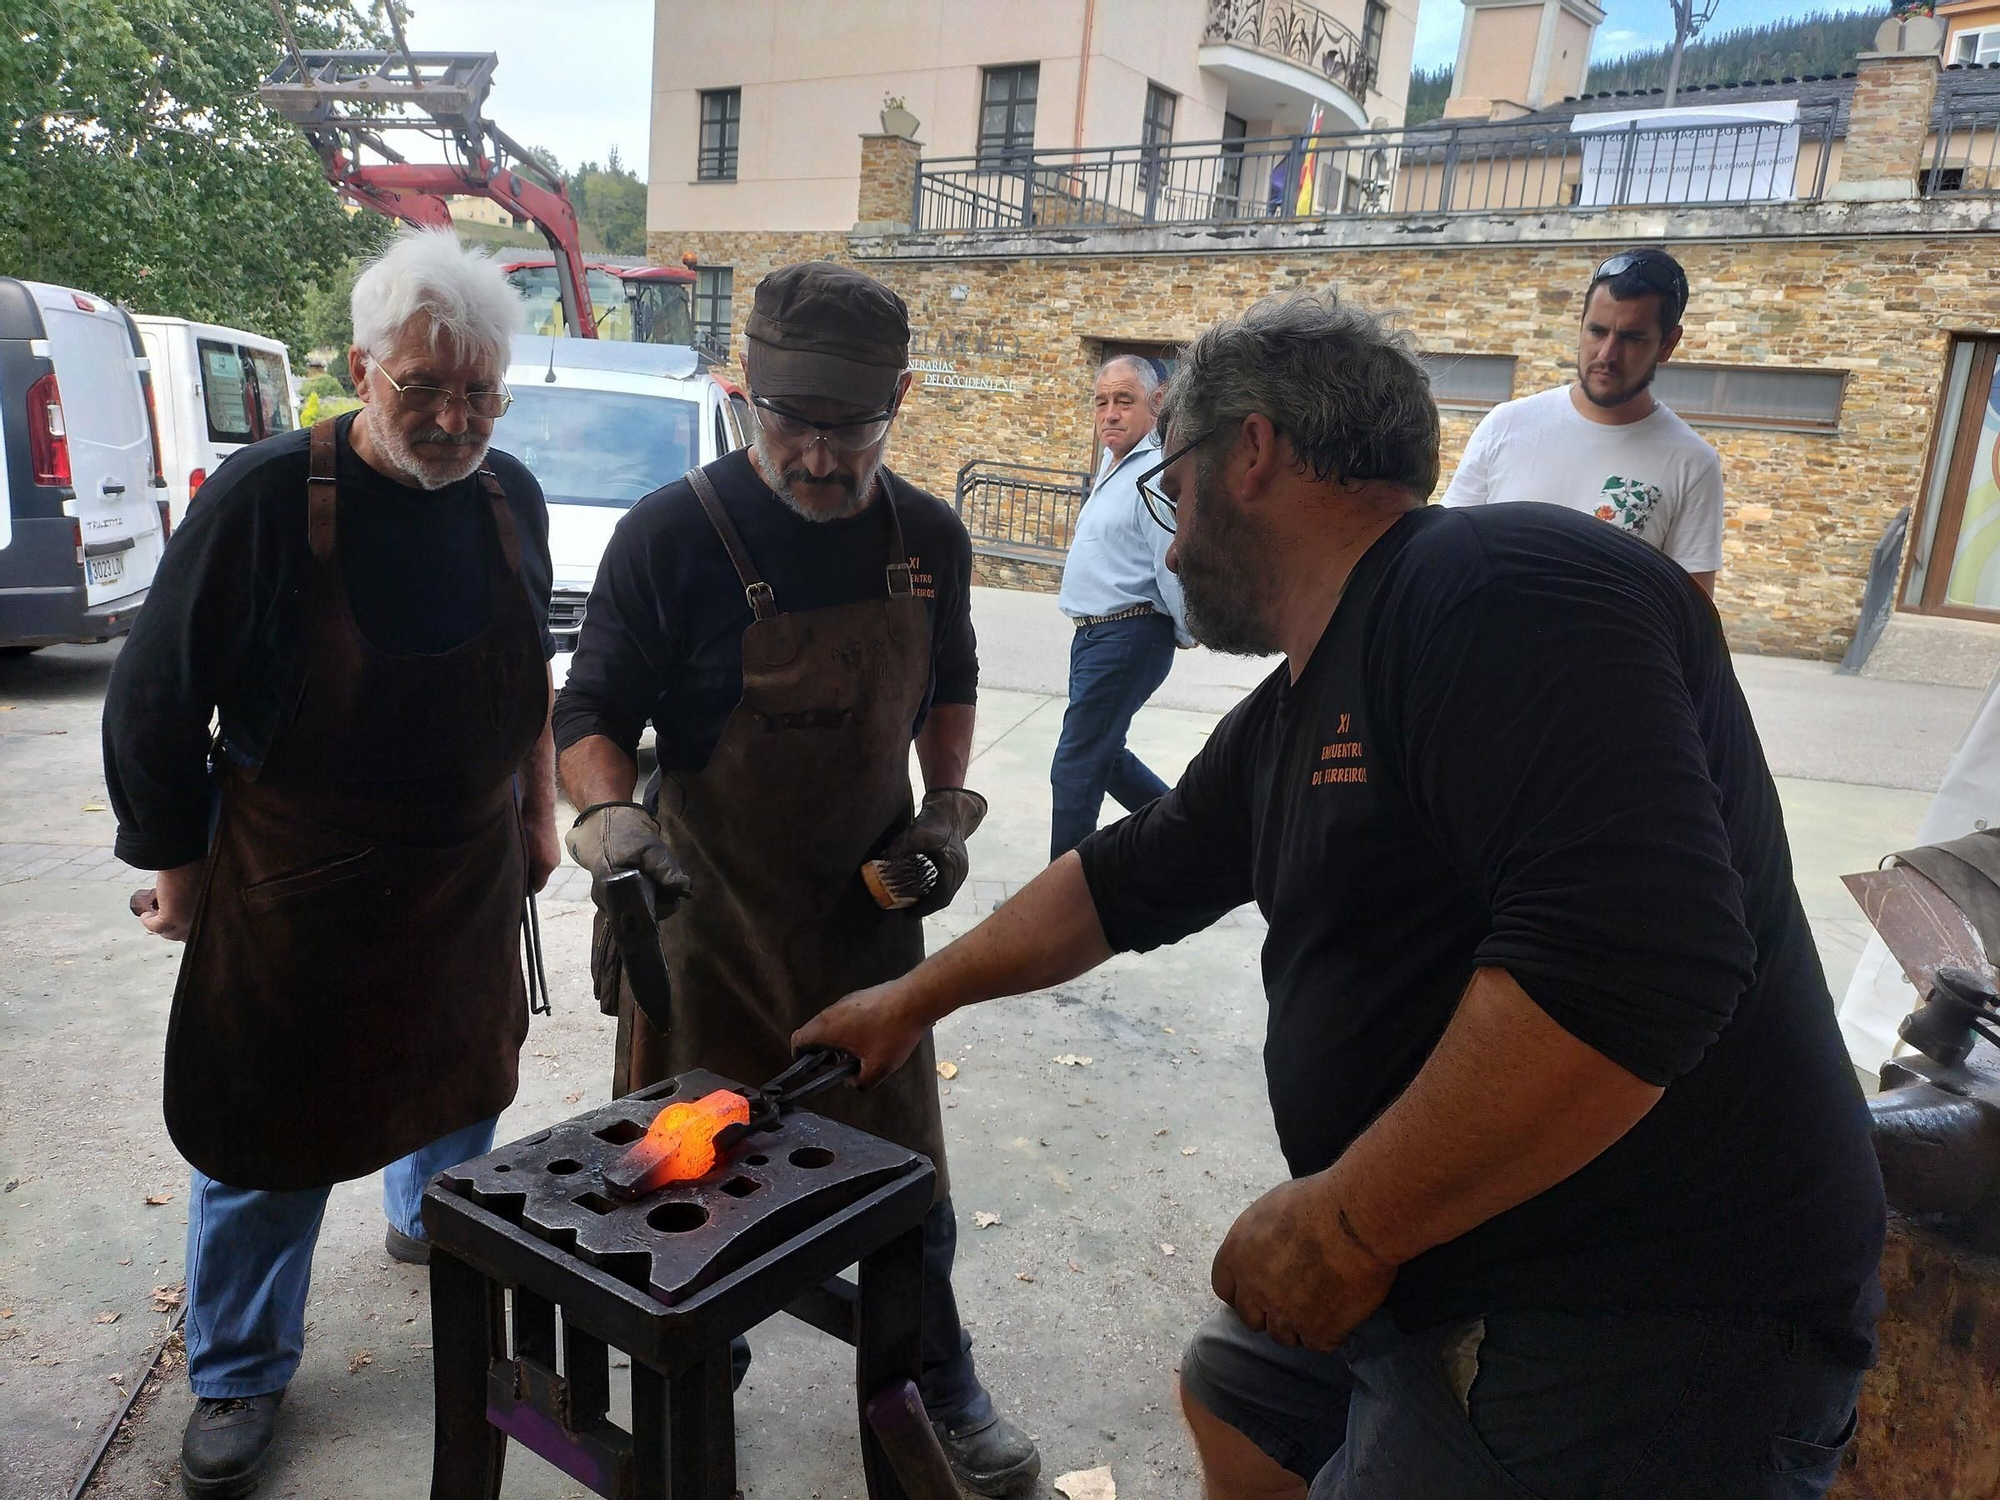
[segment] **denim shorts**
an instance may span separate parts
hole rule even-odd
[[[1810,1332],[1787,1320],[1750,1313],[1512,1309],[1408,1333],[1379,1311],[1332,1354],[1285,1348],[1250,1329],[1225,1307],[1201,1324],[1188,1345],[1180,1376],[1189,1396],[1311,1484],[1310,1500],[1763,1500],[1817,1500],[1830,1487],[1853,1429],[1862,1372]]]

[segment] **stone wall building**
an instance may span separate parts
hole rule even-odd
[[[1079,167],[1063,214],[945,231],[915,223],[934,184],[920,143],[877,133],[864,142],[856,223],[850,231],[678,230],[653,223],[653,256],[733,269],[737,344],[751,286],[770,267],[815,256],[856,264],[901,292],[912,309],[919,384],[898,430],[893,461],[905,475],[946,497],[959,493],[990,581],[1047,587],[1068,533],[1050,534],[1045,486],[1075,485],[1095,464],[1088,399],[1095,367],[1109,352],[1136,351],[1162,358],[1206,325],[1271,292],[1322,286],[1394,315],[1430,359],[1443,420],[1445,478],[1486,406],[1570,380],[1582,289],[1599,260],[1635,243],[1666,243],[1687,267],[1692,293],[1682,344],[1659,390],[1722,454],[1729,514],[1717,603],[1738,649],[1837,659],[1853,638],[1873,552],[1906,506],[1913,512],[1896,601],[1917,627],[1970,632],[1966,675],[1985,681],[2000,643],[2000,602],[2000,562],[1985,570],[1973,532],[2000,519],[1977,504],[1994,443],[1978,422],[1992,392],[2000,327],[2000,202],[1955,180],[1947,192],[1929,174],[1940,113],[1991,110],[2000,128],[2000,73],[1944,68],[1934,54],[1864,57],[1853,78],[1813,81],[1818,98],[1835,100],[1844,137],[1870,143],[1812,194],[1738,192],[1736,201],[1542,203],[1483,212],[1411,214],[1330,206],[1324,177],[1307,212],[1244,220],[1077,212],[1095,190]],[[1040,202],[1056,175],[1037,166]]]

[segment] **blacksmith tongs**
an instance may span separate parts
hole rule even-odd
[[[760,1088],[746,1091],[750,1104],[750,1120],[726,1126],[713,1137],[718,1159],[737,1148],[752,1133],[776,1130],[782,1122],[782,1116],[797,1107],[799,1103],[860,1072],[858,1058],[838,1048],[813,1048],[805,1050],[789,1067]]]

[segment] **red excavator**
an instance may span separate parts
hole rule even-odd
[[[508,264],[508,274],[532,304],[540,292],[547,314],[536,326],[585,338],[617,337],[655,343],[694,343],[691,298],[695,274],[685,267],[624,267],[584,259],[576,215],[561,178],[482,115],[497,63],[497,54],[343,50],[302,50],[287,37],[287,58],[258,88],[264,104],[301,128],[319,155],[328,180],[347,201],[415,225],[450,228],[450,196],[484,197],[537,228],[549,244],[553,260],[524,259]],[[418,133],[443,146],[445,163],[413,162],[388,142],[390,135]],[[555,297],[547,296],[551,270]]]

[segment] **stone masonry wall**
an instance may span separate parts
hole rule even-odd
[[[1517,396],[1571,379],[1579,294],[1590,267],[1613,247],[1583,243],[1244,250],[1182,255],[1050,255],[1004,259],[887,257],[894,244],[835,235],[716,233],[658,238],[655,258],[693,248],[703,263],[736,266],[738,339],[756,279],[773,266],[818,255],[853,262],[895,287],[910,303],[920,379],[894,441],[893,463],[913,480],[948,498],[958,466],[975,456],[1083,470],[1092,455],[1088,393],[1104,341],[1176,343],[1266,293],[1329,285],[1373,308],[1393,312],[1425,351],[1515,355]],[[1674,243],[1693,286],[1681,361],[1845,370],[1848,375],[1838,431],[1831,434],[1700,426],[1722,455],[1727,503],[1726,557],[1716,596],[1734,647],[1765,653],[1837,659],[1853,630],[1872,549],[1899,507],[1917,502],[1952,331],[2000,330],[2000,258],[1987,234]],[[1442,427],[1446,482],[1479,414],[1447,410]]]
[[[1869,194],[1876,184],[1905,196],[1913,189],[1932,114],[1939,71],[1937,55],[1878,54],[1862,58],[1857,73],[1848,130],[1835,195]]]
[[[864,225],[894,225],[907,228],[911,218],[917,169],[922,149],[921,143],[895,135],[869,134],[861,136],[861,172],[858,202],[858,222]]]

